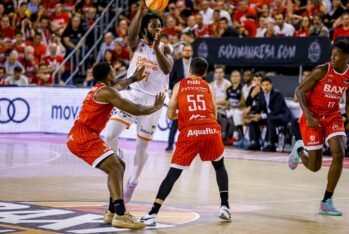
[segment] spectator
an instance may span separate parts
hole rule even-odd
[[[0,32],[0,65],[3,65],[6,61],[7,52],[9,49],[10,48],[8,44],[5,43],[5,39],[4,35]]]
[[[276,151],[276,145],[278,138],[276,132],[276,126],[285,126],[290,120],[291,115],[290,111],[287,106],[284,98],[282,94],[278,91],[272,88],[272,81],[268,78],[263,78],[261,84],[262,92],[259,93],[259,98],[257,106],[256,114],[254,116],[254,121],[249,124],[251,144],[248,149],[251,150],[258,150],[260,146],[259,143],[261,137],[260,132],[260,127],[262,124],[266,124],[267,128],[266,145],[263,149],[263,151],[274,152]]]
[[[192,15],[188,17],[187,20],[187,26],[188,27],[184,28],[183,32],[186,33],[191,33],[193,35],[195,34],[195,30],[197,26],[196,21],[196,17]]]
[[[92,68],[88,69],[87,72],[86,77],[83,83],[83,87],[89,88],[93,87],[96,83],[96,82],[93,77],[92,70]]]
[[[253,86],[250,91],[247,95],[247,97],[245,100],[245,107],[243,110],[243,122],[246,123],[250,123],[253,119],[250,117],[256,114],[258,99],[259,101],[259,94],[261,91],[261,82],[263,78],[262,74],[260,74],[256,73],[253,78],[252,85]]]
[[[183,33],[181,37],[181,41],[185,42],[186,43],[192,44],[194,41],[194,35],[188,32],[184,32],[186,33]]]
[[[5,43],[10,43],[13,38],[14,40],[15,35],[15,31],[14,30],[10,25],[10,18],[6,15],[2,17],[0,25],[0,32],[4,35]]]
[[[213,23],[212,19],[213,11],[214,10],[209,7],[210,4],[208,0],[202,0],[201,3],[201,9],[200,14],[202,15],[203,19],[203,23],[206,27],[207,26]]]
[[[24,75],[27,77],[30,84],[37,84],[37,73],[38,69],[36,63],[35,65],[34,48],[31,46],[26,46],[24,52],[24,58],[22,62],[23,63],[24,71]]]
[[[48,70],[48,66],[44,63],[40,63],[39,66],[38,75],[37,73],[38,81],[38,85],[43,86],[52,86],[53,84],[52,76]]]
[[[34,15],[38,13],[39,11],[39,4],[41,0],[30,0],[28,4],[28,10],[30,14],[30,15]]]
[[[23,70],[23,68],[19,66],[15,66],[14,68],[13,75],[9,76],[6,80],[9,85],[26,86],[28,86],[29,85],[28,78],[22,74]]]
[[[54,12],[51,16],[51,23],[53,32],[57,32],[60,36],[62,34],[66,26],[68,25],[70,17],[69,16],[67,13],[63,12],[63,7],[61,3],[58,3],[55,5]]]
[[[101,44],[98,55],[97,56],[97,62],[101,61],[102,60],[106,50],[109,49],[109,50],[113,50],[115,49],[114,42],[113,44],[114,37],[112,33],[111,32],[107,32],[104,36],[104,42]]]
[[[119,24],[117,28],[116,29],[117,36],[123,38],[125,40],[126,40],[128,33],[128,23],[126,19],[123,19],[119,21]]]
[[[128,62],[130,55],[130,53],[126,43],[125,42],[122,38],[116,38],[114,41],[114,54],[116,59],[119,60],[119,59],[124,61],[127,62]]]
[[[284,4],[284,0],[274,0],[274,3],[272,7],[272,14],[274,17],[278,14],[285,14],[286,10],[286,8]]]
[[[318,13],[315,13],[313,19],[313,24],[310,28],[309,32],[309,36],[316,36],[325,37],[329,37],[329,32],[328,28],[324,25],[322,20],[323,18],[322,14]]]
[[[47,49],[46,47],[41,41],[42,38],[40,33],[36,33],[33,39],[32,43],[29,43],[33,46],[34,50],[34,54],[35,62],[37,65],[41,63],[42,59],[46,56]]]
[[[182,31],[182,29],[181,28],[177,26],[177,23],[175,18],[171,16],[168,16],[166,19],[166,28],[165,26],[162,30],[162,32],[167,34],[171,40],[171,37]]]
[[[228,23],[229,26],[233,26],[231,17],[229,13],[226,9],[227,9],[225,5],[224,0],[217,0],[216,5],[215,11],[216,9],[217,11],[218,9],[219,15],[220,13],[219,18],[222,18],[223,17],[227,19]]]
[[[255,15],[249,14],[247,15],[246,16],[246,20],[243,22],[241,30],[243,31],[240,34],[247,37],[256,37],[257,29],[258,28],[257,17]]]
[[[181,12],[179,8],[178,9],[175,3],[170,3],[168,6],[169,13],[166,17],[166,19],[169,17],[173,17],[177,23],[178,22],[180,24],[184,24],[185,22],[185,21],[181,15]],[[182,4],[180,4],[183,8],[183,1]],[[182,11],[184,10],[182,9],[181,9]]]
[[[51,41],[52,35],[50,20],[48,17],[45,16],[40,19],[39,24],[37,30],[41,35],[42,39],[42,41],[47,47]]]
[[[0,20],[5,14],[5,7],[3,3],[0,3]]]
[[[228,25],[228,22],[226,18],[222,17],[219,22],[219,36],[222,37],[239,37],[239,33],[232,27]]]
[[[1,66],[0,67],[0,86],[4,86],[8,85],[8,82],[6,80],[6,71],[5,67]]]
[[[285,22],[283,14],[278,14],[275,16],[276,24],[274,28],[275,32],[275,36],[278,37],[290,37],[294,35],[295,29],[292,25]]]
[[[30,12],[27,7],[28,6],[26,2],[21,2],[13,18],[13,22],[12,26],[15,28],[21,25],[21,22],[26,19],[30,20],[29,19],[30,15]]]
[[[328,28],[332,28],[336,20],[342,16],[342,15],[345,11],[346,10],[345,7],[341,1],[342,0],[333,0],[332,2],[332,6],[330,11],[325,15],[324,19],[324,23]]]
[[[21,67],[23,71],[23,67],[22,65],[18,60],[18,52],[14,50],[12,50],[7,59],[7,60],[4,65],[6,69],[6,74],[10,76],[13,75],[14,69],[16,67]]]
[[[205,25],[203,20],[203,16],[200,14],[196,14],[195,16],[196,26],[195,31],[195,35],[197,38],[202,37],[209,37],[210,35],[210,30],[209,25]]]
[[[256,37],[264,37],[265,34],[267,30],[267,22],[266,17],[262,16],[260,16],[259,19],[259,27],[257,29],[256,33]]]
[[[253,75],[251,70],[245,70],[243,73],[243,78],[244,84],[242,88],[242,91],[244,99],[247,100],[248,94],[249,96],[250,91],[253,86],[252,79],[253,81]]]
[[[268,38],[277,36],[275,34],[275,26],[274,21],[268,21],[266,25],[266,30],[263,37]]]
[[[32,39],[35,35],[35,33],[32,22],[27,18],[25,18],[25,19],[21,21],[21,32],[26,40],[32,40]]]
[[[25,41],[22,33],[18,31],[16,34],[16,35],[13,45],[12,43],[12,48],[18,52],[19,56],[19,60],[22,64],[22,62],[24,58],[24,51],[26,44],[25,46]]]
[[[85,28],[89,28],[95,23],[97,16],[97,9],[94,7],[90,7],[90,9],[89,7],[85,13],[85,15],[82,22],[82,26]]]
[[[227,144],[231,144],[235,141],[239,140],[243,134],[242,123],[243,125],[242,118],[242,109],[244,105],[244,99],[242,93],[241,75],[239,71],[235,70],[231,72],[231,81],[232,85],[227,89],[226,93],[227,111],[227,115],[228,119],[232,118],[232,125],[228,131],[228,137],[230,137],[230,132],[233,131],[233,135],[229,142],[229,139],[227,143]]]
[[[221,127],[221,132],[223,141],[224,140],[226,140],[227,136],[227,132],[226,132],[228,124],[228,121],[226,113],[226,91],[231,85],[231,83],[226,79],[225,78],[224,67],[219,65],[215,67],[214,72],[214,81],[209,84],[212,86],[214,98],[217,106],[217,111],[218,115],[217,119]]]
[[[337,37],[345,37],[349,36],[349,13],[346,12],[342,14],[341,19],[341,26],[335,29],[334,32],[333,36],[332,41],[335,41]]]
[[[67,53],[67,55],[80,45],[79,44],[79,43],[85,32],[81,24],[81,20],[79,16],[76,15],[72,17],[70,22],[65,29],[62,35],[63,41],[63,45],[65,46]]]
[[[216,37],[220,36],[219,35],[219,33],[220,25],[219,27],[220,21],[220,11],[217,9],[215,9],[213,13],[213,22],[210,26],[209,24],[210,31],[211,36]]]
[[[189,77],[189,71],[191,59],[193,54],[193,50],[191,45],[189,44],[185,44],[182,49],[182,58],[179,59],[174,62],[174,65],[170,74],[170,81],[169,85],[170,95],[171,97],[171,92],[175,84],[187,77]],[[175,137],[178,127],[178,122],[177,120],[173,120],[171,124],[170,130],[169,134],[168,145],[165,151],[169,152],[173,151],[173,146]]]
[[[112,67],[114,67],[116,62],[115,54],[114,54],[113,50],[109,49],[106,49],[104,53],[103,60],[101,61],[109,63]]]
[[[257,15],[256,9],[248,5],[248,0],[239,0],[237,9],[234,13],[233,18],[234,25],[236,29],[237,28],[241,26],[242,24],[246,19],[246,15],[250,14],[255,15]]]
[[[49,47],[49,55],[45,57],[44,56],[43,62],[48,66],[47,70],[49,73],[53,73],[64,60],[65,59],[61,56],[57,54],[58,46],[56,43],[51,43]],[[62,72],[64,72],[64,65],[62,68]]]
[[[297,32],[296,30],[295,36],[298,37],[305,37],[309,36],[309,32],[311,25],[311,20],[309,16],[304,16],[302,17],[301,26],[300,28]]]

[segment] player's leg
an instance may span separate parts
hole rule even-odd
[[[162,181],[152,208],[148,214],[141,218],[141,222],[143,222],[148,226],[152,226],[156,225],[156,217],[163,203],[170,193],[175,183],[178,179],[182,173],[183,169],[189,167],[193,159],[195,158],[199,151],[198,148],[198,137],[194,136],[188,137],[187,136],[189,129],[182,129],[179,135],[175,151],[172,158],[171,162],[171,166],[169,171],[164,180]]]
[[[228,176],[224,163],[224,158],[222,158],[217,161],[212,161],[212,164],[215,170],[216,176],[216,180],[218,185],[220,196],[221,201],[221,205],[219,217],[224,220],[230,221],[231,219],[230,208],[228,200],[229,195],[228,182]]]
[[[331,137],[328,141],[332,157],[332,162],[328,174],[328,181],[324,197],[321,202],[320,209],[320,214],[339,216],[341,216],[342,212],[336,209],[333,203],[332,197],[342,172],[344,156],[345,156],[345,137],[341,135]]]
[[[299,161],[301,160],[304,166],[311,171],[315,172],[321,169],[322,161],[323,137],[323,128],[321,127],[314,128],[310,128],[306,126],[306,118],[302,115],[299,122],[301,135],[303,140],[298,140],[293,147],[291,152],[289,156],[288,164],[290,169],[294,170],[298,165]]]
[[[112,117],[108,122],[106,126],[105,139],[106,142],[119,157],[122,158],[123,156],[119,151],[119,137],[126,128],[128,128],[129,125],[120,121],[119,121],[115,118]]]
[[[181,174],[183,170],[178,168],[171,167],[167,174],[165,178],[162,182],[160,186],[155,200],[151,209],[148,214],[142,217],[140,221],[147,225],[148,226],[155,226],[156,224],[156,217],[163,203],[170,193],[176,181],[177,181]]]
[[[167,149],[166,147],[165,151],[170,152],[174,151],[173,150],[173,147],[176,133],[178,128],[178,120],[173,120],[171,124],[169,135],[168,144]]]
[[[133,168],[132,169],[131,176],[128,180],[125,190],[124,194],[124,198],[126,203],[130,200],[133,194],[138,183],[138,180],[141,174],[145,164],[148,158],[148,149],[150,142],[151,142],[157,128],[161,113],[161,110],[147,116],[141,116],[137,117],[137,131],[136,150],[134,158]],[[153,104],[153,96],[149,99]],[[149,103],[144,103],[147,104]]]
[[[142,139],[138,137],[136,141],[136,154],[135,152],[133,167],[130,178],[129,178],[125,187],[124,197],[125,201],[125,204],[129,202],[134,192],[136,187],[138,184],[138,180],[142,172],[149,155],[147,151],[150,141],[151,140],[146,139]]]
[[[123,192],[123,177],[125,168],[125,164],[114,154],[112,154],[101,162],[97,167],[108,175],[108,188],[111,196],[112,206],[110,203],[108,212],[105,219],[109,216],[114,216],[111,222],[113,227],[121,228],[140,229],[144,228],[146,226],[141,223],[136,221],[134,217],[126,212],[125,203],[124,205],[122,190]],[[116,213],[113,215],[111,214]]]

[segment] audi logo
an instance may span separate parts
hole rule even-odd
[[[166,131],[166,130],[170,129],[172,121],[170,121],[166,116],[165,120],[165,122],[161,123],[161,121],[159,121],[158,126],[158,128],[162,131]],[[164,104],[163,109],[165,110],[161,110],[166,112],[164,113],[167,113],[168,105],[166,104]],[[167,117],[167,114],[165,114],[166,115]]]
[[[28,102],[22,98],[16,98],[12,100],[7,98],[0,98],[0,124],[5,124],[11,122],[17,123],[21,123],[25,121],[29,117],[30,111],[30,107]]]

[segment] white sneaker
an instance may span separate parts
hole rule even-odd
[[[124,191],[124,202],[125,204],[129,202],[134,192],[136,187],[139,184],[134,183],[130,183],[128,179],[128,181],[126,187]]]
[[[150,214],[152,215],[147,214],[141,218],[140,221],[142,223],[143,223],[147,226],[154,226],[152,227],[156,226],[156,214]]]
[[[231,221],[231,215],[230,210],[229,208],[225,206],[221,206],[219,214],[219,218],[225,221]]]

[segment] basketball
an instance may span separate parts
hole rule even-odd
[[[146,0],[145,2],[147,7],[151,10],[156,11],[161,11],[165,9],[168,4],[168,0]]]

